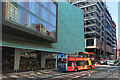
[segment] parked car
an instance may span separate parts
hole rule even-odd
[[[100,63],[102,66],[104,64],[104,60],[103,59]]]
[[[120,66],[120,60],[119,60],[115,62],[114,65],[116,66]]]
[[[114,66],[115,62],[114,60],[109,60],[108,65]]]
[[[103,60],[99,63],[102,65],[108,65],[109,60]]]

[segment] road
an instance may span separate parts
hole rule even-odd
[[[120,67],[114,66],[108,66],[100,65],[102,66],[97,66],[95,69],[95,71],[99,71],[97,73],[86,76],[82,77],[83,78],[107,78],[120,79]]]
[[[47,70],[34,72],[29,72],[29,74],[27,73],[19,73],[18,76],[16,76],[12,74],[8,74],[3,76],[4,78],[1,80],[88,80],[86,79],[91,80],[95,80],[97,79],[102,80],[106,79],[104,80],[108,79],[111,80],[109,79],[114,80],[119,80],[120,78],[120,67],[113,66],[99,65],[100,66],[95,66],[97,67],[93,70],[89,70],[74,72],[62,72],[52,71],[48,70],[47,72]]]

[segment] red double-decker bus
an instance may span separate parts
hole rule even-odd
[[[64,54],[62,59],[63,60],[59,61],[58,66],[58,71],[74,71],[83,70],[90,69],[94,69],[95,67],[94,62],[95,64],[94,59],[94,53],[88,52],[80,52],[73,55],[74,54]]]

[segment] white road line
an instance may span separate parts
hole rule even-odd
[[[73,78],[77,78],[81,76],[76,76]]]
[[[85,74],[82,74],[83,77]]]

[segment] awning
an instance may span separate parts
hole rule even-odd
[[[34,50],[43,51],[49,52],[62,53],[67,53],[62,51],[61,51],[51,47],[49,48],[50,47],[45,47],[32,45],[28,45],[24,44],[25,45],[21,44],[13,43],[6,42],[2,42],[2,45],[0,46],[10,47],[24,49]]]

